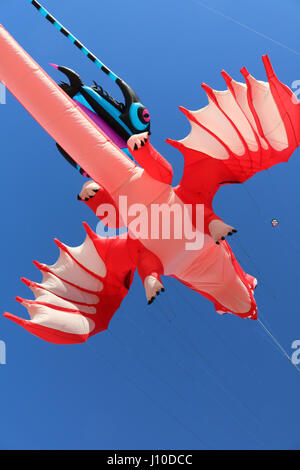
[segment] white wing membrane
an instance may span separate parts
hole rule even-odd
[[[223,75],[230,88],[224,91],[216,91],[204,84],[203,87],[207,93],[209,102],[207,106],[196,111],[181,109],[188,118],[191,125],[190,135],[180,141],[185,147],[198,151],[213,158],[225,160],[230,158],[229,152],[240,158],[248,151],[257,152],[260,146],[265,150],[272,148],[278,151],[286,150],[289,145],[286,129],[268,83],[257,80],[245,71],[241,70],[246,78],[246,84],[234,81],[223,71]]]
[[[35,300],[16,299],[26,307],[33,323],[45,327],[61,332],[79,335],[88,335],[94,330],[95,322],[86,315],[95,315],[100,301],[99,295],[103,288],[103,284],[99,277],[106,274],[106,266],[98,254],[92,241],[87,234],[84,243],[78,247],[70,248],[56,240],[60,250],[60,255],[56,263],[50,266],[36,263],[37,267],[43,272],[43,281],[39,284],[24,280],[28,284],[35,296]]]

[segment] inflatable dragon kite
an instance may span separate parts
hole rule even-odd
[[[216,91],[203,84],[210,104],[196,112],[180,108],[190,121],[191,133],[181,141],[166,141],[182,152],[185,162],[183,177],[178,187],[172,187],[172,166],[154,149],[149,140],[150,117],[148,112],[131,88],[108,69],[59,23],[37,2],[33,0],[32,4],[52,23],[120,86],[126,103],[119,103],[107,95],[96,83],[94,87],[85,87],[76,73],[64,67],[57,67],[69,77],[70,84],[57,85],[49,76],[19,45],[1,25],[0,30],[0,79],[27,110],[56,142],[64,156],[85,175],[93,179],[85,183],[79,197],[109,226],[127,225],[127,234],[113,237],[100,237],[85,224],[86,238],[80,247],[69,247],[56,240],[60,253],[58,261],[51,266],[35,262],[43,275],[42,283],[38,283],[23,279],[35,294],[35,300],[16,299],[28,309],[31,321],[6,313],[6,317],[14,321],[33,334],[49,342],[66,344],[84,342],[88,337],[106,329],[129,289],[136,268],[144,284],[149,304],[163,288],[161,275],[171,276],[213,302],[218,314],[231,313],[243,318],[257,319],[257,309],[253,294],[257,281],[240,267],[226,239],[235,229],[221,220],[213,211],[212,203],[215,194],[222,185],[243,183],[255,174],[278,163],[287,161],[299,144],[299,103],[290,89],[278,80],[267,56],[263,56],[268,82],[257,81],[244,67],[241,71],[246,83],[235,82],[225,71],[221,72],[228,87],[225,91]],[[196,207],[204,207],[203,226],[200,233],[201,247],[188,249],[191,239],[188,235],[164,237],[160,232],[138,236],[132,228],[144,222],[144,226],[151,227],[154,205],[172,210],[176,205],[185,215],[185,206],[191,207],[189,221],[198,231]],[[99,208],[113,207],[121,219],[119,223],[104,214]]]

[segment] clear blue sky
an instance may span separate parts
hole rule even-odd
[[[299,400],[300,375],[278,351],[257,322],[241,320],[232,316],[219,317],[209,302],[171,279],[165,279],[166,291],[150,308],[146,305],[141,281],[136,277],[131,292],[114,318],[108,331],[91,338],[87,344],[59,347],[39,340],[4,318],[0,319],[0,339],[7,343],[7,365],[0,367],[0,449],[95,449],[208,448],[231,449],[300,448],[299,425],[300,421]],[[44,0],[44,5],[108,65],[132,85],[152,113],[152,142],[171,162],[175,170],[175,184],[179,181],[183,164],[181,154],[163,142],[166,137],[181,139],[188,133],[188,123],[178,110],[179,105],[194,109],[206,105],[206,97],[199,84],[203,81],[218,89],[225,89],[219,72],[223,67],[236,78],[243,64],[259,79],[265,78],[261,55],[268,52],[280,78],[289,85],[300,77],[299,0],[244,0],[206,0],[202,2],[227,17],[205,8],[196,0],[153,0],[147,3],[136,0],[70,1]],[[95,228],[97,219],[75,198],[84,180],[57,153],[54,143],[9,93],[6,105],[1,105],[1,283],[1,310],[23,315],[26,311],[13,300],[16,295],[27,297],[31,292],[18,280],[22,276],[39,281],[39,272],[30,262],[34,259],[51,264],[57,258],[57,249],[52,240],[55,236],[69,245],[80,244],[84,236],[83,219]],[[300,161],[298,150],[290,161],[258,175],[245,185],[224,188],[216,197],[215,212],[239,229],[231,244],[244,269],[258,277],[257,299],[260,317],[290,353],[293,340],[300,339],[299,284],[299,187]],[[113,91],[107,79],[66,40],[41,18],[27,0],[1,0],[0,21],[31,55],[56,79],[59,75],[46,64],[53,62],[76,69],[88,83],[94,79]],[[281,225],[275,230],[269,221],[277,217]]]

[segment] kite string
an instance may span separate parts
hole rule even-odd
[[[227,395],[239,402],[242,407],[249,413],[256,422],[260,421],[258,417],[255,413],[241,398],[235,395],[230,388],[229,388],[220,380],[218,371],[215,368],[207,358],[207,357],[202,354],[199,349],[191,338],[187,333],[186,329],[181,326],[179,330],[178,326],[171,320],[171,326],[179,337],[184,337],[185,341],[189,346],[202,360],[207,367],[206,372],[207,375],[214,379],[220,390]],[[193,304],[189,301],[188,297],[183,294],[181,294],[184,299],[190,304],[193,309],[197,312],[197,311]],[[166,298],[168,304],[170,299]],[[176,295],[178,295],[175,288]]]
[[[300,373],[300,368],[295,364],[293,362],[291,358],[279,341],[267,327],[259,317],[257,320],[258,322],[271,339],[274,343],[279,349],[282,353]],[[279,300],[278,298],[272,290],[263,282],[261,282],[262,285],[269,294],[273,299],[276,304],[277,304]],[[241,248],[252,263],[255,267],[257,270],[257,266],[254,262],[251,256],[250,256],[240,240],[238,242]]]
[[[280,343],[277,339],[266,326],[259,318],[257,320],[264,330],[269,336],[282,353],[291,363],[298,371],[299,372],[300,372],[300,368],[293,362],[291,358],[287,352]]]
[[[107,332],[121,347],[126,353],[129,351],[129,354],[136,359],[137,359],[140,364],[152,374],[162,383],[170,389],[177,397],[185,402],[185,397],[180,394],[173,386],[170,382],[169,382],[163,377],[161,377],[161,374],[157,373],[157,369],[155,372],[153,369],[146,361],[142,359],[140,354],[138,357],[135,356],[134,351],[128,344],[123,341],[116,335],[112,333],[110,329],[108,329]]]
[[[208,389],[204,386],[207,382],[202,380],[196,375],[177,361],[176,363],[177,367],[183,371],[188,377],[200,385],[203,393],[211,399],[213,399],[218,406],[231,416],[232,420],[245,431],[243,423],[238,417],[230,408],[226,407],[224,403],[220,399],[215,396],[211,396]],[[130,321],[136,329],[141,331],[147,338],[154,342],[152,336],[148,335],[134,322]],[[259,419],[252,411],[245,407],[243,402],[240,402],[247,410],[251,414],[254,421],[259,425]],[[220,386],[219,382],[215,376],[215,380],[220,390],[224,391],[224,385]],[[171,355],[167,353],[166,356],[172,359],[174,364],[174,359]],[[253,438],[253,434],[252,434],[246,430],[249,436]],[[159,343],[160,350],[166,353],[166,349],[164,351]],[[238,397],[231,394],[235,399],[237,401],[239,401]],[[163,310],[158,309],[159,313],[163,315]],[[208,376],[212,377],[208,372],[204,370]],[[164,315],[165,319],[169,322],[169,319]],[[184,343],[181,343],[181,350],[184,345]],[[229,395],[230,394],[229,390],[225,389]],[[259,442],[255,439],[254,437],[255,442]],[[175,327],[174,323],[172,326]],[[157,348],[158,343],[156,343]],[[158,307],[158,304],[155,305]],[[191,353],[191,351],[188,352]]]
[[[216,9],[211,7],[199,0],[192,0],[195,4],[207,9],[208,10],[217,15],[222,17],[227,20],[232,22],[253,33],[263,38],[268,40],[281,47],[299,56],[300,56],[300,52],[292,48],[291,48],[285,44],[278,41],[267,35],[256,30],[226,14]]]
[[[112,367],[117,373],[121,372],[121,374],[129,384],[135,388],[144,395],[146,396],[149,401],[161,410],[168,416],[178,423],[177,424],[191,434],[194,438],[199,441],[205,450],[209,449],[210,445],[201,438],[200,438],[198,434],[188,427],[179,419],[177,415],[176,415],[171,412],[164,406],[152,395],[132,379],[129,375],[124,372],[124,368],[118,366],[113,362],[106,357],[104,361],[109,362]],[[103,357],[101,357],[99,353],[92,347],[91,343],[84,343],[96,356],[100,357],[103,362]]]
[[[247,364],[246,364],[244,360],[241,360],[240,356],[236,353],[224,338],[206,321],[205,316],[206,315],[202,315],[201,320],[205,323],[206,327],[210,330],[227,349],[230,353],[243,367],[243,368],[247,368],[249,373],[252,374],[253,378],[257,383],[260,379],[255,373],[251,367]],[[197,314],[202,314],[202,312],[196,308],[184,291],[181,295],[194,311]]]
[[[186,342],[201,358],[208,367],[209,371],[206,369],[205,371],[207,375],[214,379],[220,390],[222,390],[224,394],[231,396],[235,401],[239,401],[242,407],[244,407],[252,417],[255,422],[259,424],[259,420],[254,411],[247,406],[240,398],[235,395],[218,379],[216,375],[216,371],[212,365],[208,362],[206,357],[201,353],[195,345],[191,343],[190,337]],[[183,336],[181,331],[179,329],[165,313],[159,307],[156,302],[156,308],[158,308],[159,313],[163,315],[167,322],[168,321],[170,325],[176,332],[179,337]],[[167,381],[162,379],[161,376],[156,373],[156,378],[162,382],[166,385],[176,394],[180,400],[186,401],[184,397]],[[220,400],[214,398],[217,404],[229,413],[238,425],[242,426],[242,422],[231,412],[224,405]],[[108,333],[119,343],[124,351],[129,350],[128,346],[127,344],[125,349],[125,344],[108,329]],[[194,380],[201,383],[198,377],[192,374],[186,369],[181,366],[182,370]],[[139,362],[143,364],[147,369],[153,373],[148,365],[143,361],[139,357]],[[136,327],[134,328],[141,329],[134,323],[131,319],[131,323]],[[253,437],[253,435],[247,430],[246,432]],[[147,336],[152,339],[148,334]]]
[[[192,373],[192,372],[177,361],[176,360],[176,365],[178,368],[178,370],[182,370],[188,377],[200,385],[203,392],[212,400],[212,397],[208,390],[204,385],[206,381],[201,380],[198,376]],[[125,320],[128,321],[133,325],[135,329],[139,331],[146,337],[154,344],[156,348],[159,347],[161,351],[166,357],[170,358],[174,364],[174,358],[156,341],[154,341],[154,338],[148,334],[137,324],[129,318]],[[243,422],[228,408],[224,404],[221,400],[214,396],[213,395],[213,399],[217,405],[230,415],[233,420],[244,430]],[[247,411],[250,411],[254,421],[259,424],[259,419],[253,412],[247,408]],[[164,317],[169,323],[172,322],[164,313],[162,309],[158,309],[160,314],[163,314]],[[238,397],[234,396],[237,402],[239,401]],[[240,402],[242,406],[246,407],[243,402]],[[174,322],[171,326],[175,327]],[[221,389],[219,382],[218,384],[219,388]],[[186,343],[190,344],[190,340]],[[181,342],[181,346],[185,345]],[[248,432],[248,433],[249,435],[254,436]],[[175,317],[177,315],[173,312]],[[227,389],[228,394],[230,393]],[[255,439],[256,443],[258,441]],[[158,304],[155,305],[158,307]]]
[[[282,353],[300,373],[300,368],[294,363],[293,362],[291,358],[279,341],[259,318],[257,320],[258,322],[271,339],[274,343],[279,349]],[[266,284],[262,283],[266,290],[269,290],[269,293],[272,297],[274,301],[277,301],[278,299],[274,293],[273,294],[272,290],[267,287]],[[256,266],[252,260],[252,259],[245,249],[244,248],[244,252],[253,263]],[[243,250],[243,246],[240,241],[240,245]],[[186,300],[188,300],[187,297]]]

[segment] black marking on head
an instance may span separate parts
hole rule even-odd
[[[88,53],[87,57],[94,62],[96,61],[96,58],[93,54],[89,53]]]
[[[49,14],[48,15],[47,13],[46,18],[50,23],[54,24],[56,20],[55,19],[54,17]]]
[[[81,50],[83,46],[79,41],[75,40],[74,42],[75,46],[79,48]]]
[[[110,72],[110,71],[107,67],[103,65],[101,68],[102,71],[108,75]]]
[[[94,86],[90,87],[107,101],[110,103],[120,111],[121,113],[124,112],[125,106],[123,103],[119,102],[114,98],[97,83],[98,82],[92,81],[94,82]]]
[[[83,83],[79,75],[72,70],[66,67],[60,66],[59,65],[58,70],[63,73],[68,77],[70,83],[68,84],[64,82],[60,83],[61,88],[72,98],[77,93],[78,93],[83,85]]]
[[[128,112],[132,103],[136,102],[140,102],[139,98],[130,86],[120,78],[117,78],[116,83],[119,87],[120,88],[125,99],[125,105]]]
[[[41,6],[36,0],[32,0],[32,5],[38,9],[39,11],[41,7]]]
[[[69,32],[64,28],[61,28],[60,32],[65,36],[68,37],[69,36]]]

